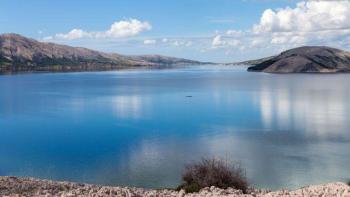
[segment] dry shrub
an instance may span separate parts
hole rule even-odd
[[[225,161],[217,159],[202,159],[201,161],[188,165],[185,169],[182,176],[183,183],[177,189],[184,189],[187,193],[196,192],[203,188],[213,186],[224,189],[230,187],[241,190],[244,192],[246,192],[248,188],[248,183],[247,179],[245,175],[245,171],[238,165],[228,165]]]

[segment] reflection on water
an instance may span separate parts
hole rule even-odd
[[[349,113],[349,105],[347,101],[349,97],[349,89],[346,85],[334,87],[327,87],[323,89],[318,88],[323,86],[321,81],[320,84],[306,85],[298,88],[296,84],[285,87],[280,87],[277,92],[276,90],[268,84],[263,84],[260,95],[260,104],[261,114],[265,129],[266,128],[274,128],[276,123],[278,129],[294,128],[298,131],[302,131],[305,136],[309,138],[347,138],[349,135],[349,122],[350,118]]]
[[[116,96],[111,99],[112,101],[112,106],[116,116],[122,118],[129,118],[127,117],[135,118],[139,118],[141,115],[141,100],[140,96],[134,95],[130,96]]]
[[[350,90],[348,75],[279,75],[259,73],[248,73],[241,69],[225,67],[203,67],[172,70],[51,74],[0,76],[0,168],[0,175],[32,176],[36,177],[114,185],[128,185],[146,187],[175,187],[180,181],[181,170],[186,163],[205,157],[220,157],[232,162],[239,162],[246,168],[249,179],[257,187],[279,188],[284,187],[294,188],[307,184],[347,180],[350,175],[349,165],[350,161],[350,105],[348,101]]]

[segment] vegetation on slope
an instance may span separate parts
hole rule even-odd
[[[178,188],[178,190],[183,189],[188,193],[198,192],[202,188],[214,186],[223,189],[230,187],[241,190],[246,193],[249,185],[247,179],[245,175],[245,171],[238,165],[234,165],[230,166],[225,161],[218,159],[203,159],[199,162],[196,162],[187,166],[184,171],[182,177],[183,182]]]

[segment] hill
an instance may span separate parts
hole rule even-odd
[[[350,52],[345,51],[333,48],[321,46],[305,46],[288,50],[274,57],[268,58],[264,61],[254,64],[254,66],[248,68],[248,71],[253,71],[273,73],[325,73],[346,72],[350,72]]]
[[[201,62],[191,60],[157,55],[135,56],[130,56],[113,53],[106,53],[79,47],[74,47],[50,43],[42,42],[16,34],[2,34],[0,37],[0,73],[24,72],[47,71],[82,71],[105,70],[111,70],[127,68],[144,67],[154,67],[171,66],[191,64],[201,64]]]

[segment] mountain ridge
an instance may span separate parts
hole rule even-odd
[[[0,34],[0,73],[27,72],[54,71],[87,71],[110,70],[114,70],[126,68],[151,67],[159,68],[165,66],[170,66],[196,64],[206,64],[203,62],[195,61],[182,58],[178,58],[158,55],[143,55],[139,56],[123,55],[116,53],[107,53],[80,47],[76,47],[46,42],[41,42],[34,39],[25,37],[18,34],[9,33],[7,34]]]

